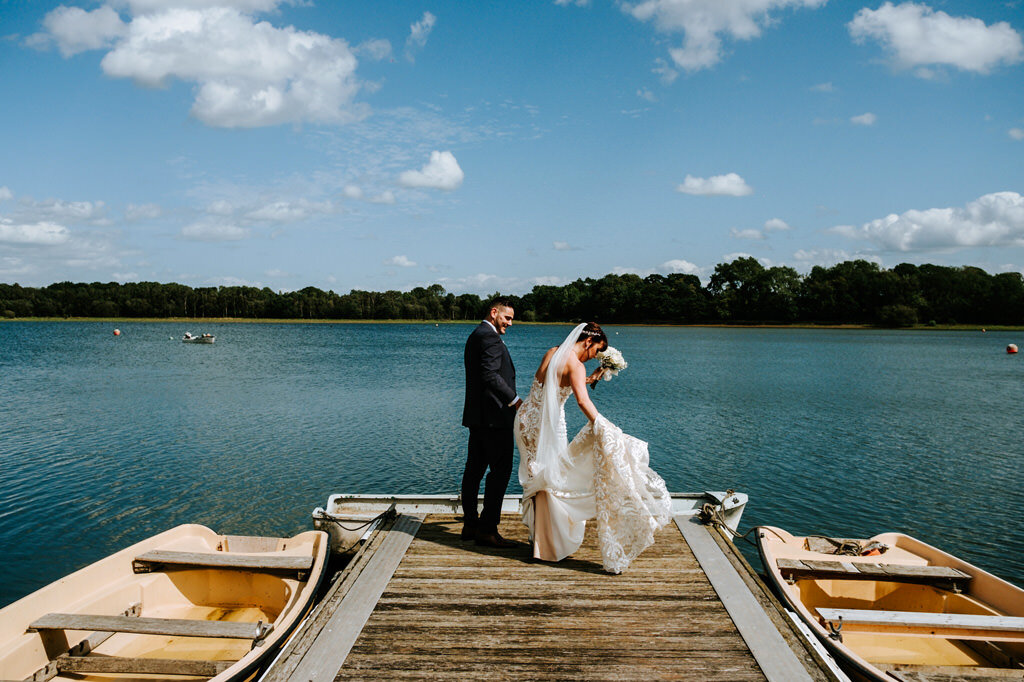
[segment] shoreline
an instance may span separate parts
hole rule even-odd
[[[184,324],[195,326],[206,324],[413,324],[426,325],[477,324],[475,320],[367,319],[317,319],[229,318],[221,317],[199,318],[49,317],[28,317],[24,318],[1,318],[0,324],[14,322],[46,323],[65,322],[114,323],[120,324],[143,323]],[[919,324],[907,327],[885,327],[863,324],[825,324],[803,323],[786,324],[764,323],[747,324],[739,323],[684,323],[657,322],[653,323],[607,323],[601,326],[612,327],[638,327],[750,329],[798,329],[919,331],[963,331],[986,332],[1024,331],[1024,325],[933,325]],[[575,324],[575,321],[541,322],[514,321],[515,325],[526,325],[539,326]]]

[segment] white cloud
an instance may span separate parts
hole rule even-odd
[[[0,216],[0,253],[15,250],[32,249],[32,260],[25,265],[20,259],[11,260],[7,255],[5,271],[20,277],[28,275],[41,279],[38,285],[67,279],[96,277],[95,271],[102,271],[101,277],[107,277],[114,268],[121,267],[119,257],[127,253],[119,243],[123,236],[122,231],[103,229],[110,221],[105,218],[105,206],[103,202],[79,202],[50,199],[38,202],[28,197],[20,197],[13,214]],[[79,269],[91,271],[75,273]]]
[[[108,76],[129,78],[146,87],[161,87],[173,78],[196,84],[192,115],[214,127],[254,127],[298,122],[345,123],[361,119],[367,114],[366,106],[353,102],[363,84],[356,77],[357,58],[344,40],[290,27],[279,28],[248,13],[275,9],[280,0],[263,0],[231,3],[220,0],[215,5],[197,0],[178,0],[172,8],[155,0],[127,3],[135,15],[126,23],[107,5],[91,12],[62,6],[48,14],[43,23],[65,56],[82,50],[112,47],[102,60],[101,67]]]
[[[144,204],[142,205],[128,204],[125,210],[125,216],[127,220],[132,221],[158,218],[162,214],[162,210],[160,206],[155,204]]]
[[[1020,140],[1024,140],[1024,129],[1018,128],[1012,128],[1008,130],[1008,134],[1012,139],[1020,141]]]
[[[449,151],[433,151],[428,163],[418,171],[412,170],[403,172],[399,177],[399,183],[407,187],[431,188],[449,191],[456,189],[461,185],[464,179],[464,174],[453,154]]]
[[[686,194],[708,196],[745,196],[751,194],[753,190],[742,177],[735,173],[730,173],[723,175],[713,176],[707,179],[687,175],[683,183],[677,187],[677,191]]]
[[[177,7],[192,9],[202,9],[214,6],[232,8],[242,12],[251,13],[269,12],[276,9],[282,2],[282,0],[174,0],[170,2],[166,0],[116,0],[115,4],[128,6],[134,15],[160,13],[170,5]],[[301,4],[293,0],[292,4]]]
[[[553,249],[559,251],[568,251],[579,250],[578,247],[574,247],[565,241],[553,241]]]
[[[50,222],[22,223],[17,223],[7,218],[0,218],[0,243],[20,245],[41,246],[51,246],[67,243],[71,237],[69,231],[65,226]]]
[[[410,61],[414,61],[414,53],[425,46],[429,36],[436,22],[436,17],[428,11],[425,11],[420,21],[415,23],[410,26],[410,34],[406,42],[406,58]]]
[[[657,58],[655,61],[655,66],[651,71],[660,77],[659,78],[663,84],[668,85],[672,84],[678,77],[679,73],[668,64],[668,62],[661,58]]]
[[[203,280],[203,284],[210,286],[237,287],[252,287],[261,288],[266,285],[261,281],[242,278],[228,275],[207,277]],[[177,278],[183,280],[197,278],[199,275],[181,275]],[[276,290],[280,293],[288,293],[292,290],[283,287]]]
[[[76,7],[67,7],[62,5],[45,16],[43,23],[51,39],[55,41],[61,53],[66,57],[88,50],[106,48],[126,33],[127,27],[115,10],[105,5],[93,11],[86,11]]]
[[[701,275],[702,269],[691,262],[680,259],[673,259],[658,265],[657,271],[663,274],[684,274]]]
[[[851,254],[845,250],[827,249],[809,249],[811,250],[800,249],[793,254],[793,258],[800,263],[804,267],[816,265],[831,266],[851,259]],[[858,254],[858,258],[863,257]]]
[[[875,124],[877,120],[877,116],[873,113],[867,112],[863,114],[851,117],[849,121],[855,125],[866,126],[871,126]]]
[[[457,278],[444,277],[436,279],[436,283],[440,284],[448,291],[455,293],[471,292],[486,296],[498,291],[508,294],[524,294],[530,291],[535,285],[544,285],[561,286],[567,284],[572,280],[557,276],[538,276],[529,278],[500,276],[487,273],[479,273]]]
[[[304,220],[313,215],[320,214],[329,214],[334,212],[334,206],[330,201],[320,202],[314,202],[304,199],[300,199],[296,201],[279,201],[270,203],[250,211],[246,215],[247,219],[256,221],[278,223],[291,223]]]
[[[763,230],[759,230],[751,228],[738,231],[735,227],[730,230],[731,236],[736,239],[759,240],[765,240],[771,232],[782,231],[786,231],[792,229],[785,221],[777,218],[773,218],[765,221]]]
[[[728,263],[741,258],[754,258],[763,264],[764,264],[763,260],[759,258],[755,258],[752,254],[745,252],[734,252],[732,253],[728,253],[723,255],[721,260],[725,263]]]
[[[642,268],[618,266],[612,268],[612,274],[618,275],[633,274],[643,277],[655,274],[667,275],[672,274],[688,274],[695,275],[699,277],[703,277],[703,269],[699,267],[691,262],[681,259],[673,259],[652,267]]]
[[[811,87],[810,90],[816,92],[834,92],[836,89],[831,82],[824,82]]]
[[[985,195],[961,208],[938,208],[908,211],[902,214],[893,214],[867,223],[861,226],[836,226],[831,231],[846,237],[865,240],[884,250],[905,252],[963,248],[968,247],[1000,247],[1024,245],[1024,196],[1015,192],[1001,192]]]
[[[34,267],[24,262],[22,259],[10,256],[0,258],[0,278],[9,281],[28,275],[34,271]]]
[[[658,101],[656,95],[650,90],[646,88],[641,88],[637,90],[637,96],[649,102],[654,103]]]
[[[366,195],[363,189],[355,185],[346,185],[343,190],[344,196],[350,199],[357,200],[364,200],[370,203],[386,205],[392,205],[396,203],[395,193],[390,190],[386,190],[378,194],[370,196]]]
[[[392,46],[389,40],[383,39],[374,39],[363,42],[354,49],[354,52],[359,55],[364,55],[369,59],[376,61],[381,61],[392,57]]]
[[[35,215],[54,220],[76,222],[98,221],[104,218],[106,211],[104,202],[100,201],[95,202],[83,201],[65,201],[57,199],[49,199],[39,202],[25,202],[22,207],[22,211],[28,211]]]
[[[921,68],[917,74],[924,78],[934,77],[934,71],[927,66],[946,66],[977,73],[987,73],[999,64],[1013,64],[1024,60],[1024,42],[1019,34],[1005,21],[988,26],[980,19],[972,17],[954,17],[923,4],[908,2],[898,5],[887,2],[876,10],[862,8],[848,25],[849,32],[855,41],[862,43],[869,39],[877,40],[890,55],[894,66],[905,69]]]
[[[10,189],[6,186],[0,186],[0,201],[10,200],[14,196]]]
[[[763,234],[760,230],[752,229],[737,230],[735,227],[730,230],[732,237],[737,239],[758,240],[763,240],[766,238],[764,232]]]
[[[626,116],[633,118],[638,118],[651,109],[648,108],[642,108],[640,109],[622,110],[621,113]]]
[[[417,265],[414,261],[410,260],[406,255],[396,255],[383,261],[384,265],[389,265],[401,267],[413,267]]]
[[[228,223],[200,221],[184,227],[180,233],[181,237],[190,240],[208,242],[221,242],[242,240],[249,236],[249,231],[245,228]]]
[[[589,6],[591,0],[555,0],[555,4],[561,6],[575,5],[577,6],[584,7]]]
[[[212,215],[224,216],[228,216],[233,214],[235,210],[235,206],[231,202],[222,199],[211,202],[206,208],[206,212]]]
[[[643,0],[635,4],[623,4],[624,11],[641,21],[652,21],[658,30],[670,33],[684,32],[683,46],[670,49],[670,55],[677,66],[691,72],[714,66],[722,59],[722,36],[726,35],[736,40],[749,40],[760,36],[762,27],[771,24],[773,20],[769,13],[773,10],[792,7],[817,7],[825,4],[826,0]]]
[[[558,276],[540,276],[529,279],[529,282],[535,286],[563,286],[572,280]]]
[[[367,200],[371,203],[387,205],[392,205],[396,203],[396,199],[394,194],[391,190],[387,190],[379,194],[371,197]]]

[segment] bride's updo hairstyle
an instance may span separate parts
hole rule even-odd
[[[582,341],[583,339],[588,337],[592,339],[594,344],[600,344],[603,346],[602,350],[606,349],[608,345],[608,339],[605,333],[600,326],[595,322],[588,322],[580,333],[579,340]]]

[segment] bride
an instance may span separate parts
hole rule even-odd
[[[593,322],[578,325],[560,346],[547,351],[536,373],[527,399],[518,409],[513,431],[520,456],[519,479],[523,488],[522,517],[529,530],[535,558],[556,562],[575,552],[583,541],[586,520],[596,518],[603,568],[610,573],[620,573],[646,548],[654,542],[654,533],[671,519],[671,501],[664,482],[649,466],[648,444],[626,434],[598,413],[587,392],[586,385],[600,380],[604,370],[600,367],[587,377],[584,364],[608,347],[607,337],[599,325]],[[570,443],[567,438],[564,404],[571,393],[588,421]]]

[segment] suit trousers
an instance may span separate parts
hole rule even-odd
[[[502,503],[512,472],[514,439],[512,428],[481,427],[470,427],[470,433],[467,460],[462,482],[461,496],[466,526],[476,526],[479,533],[494,533],[499,525]],[[483,511],[478,514],[478,503],[479,487],[486,471],[486,476]]]

